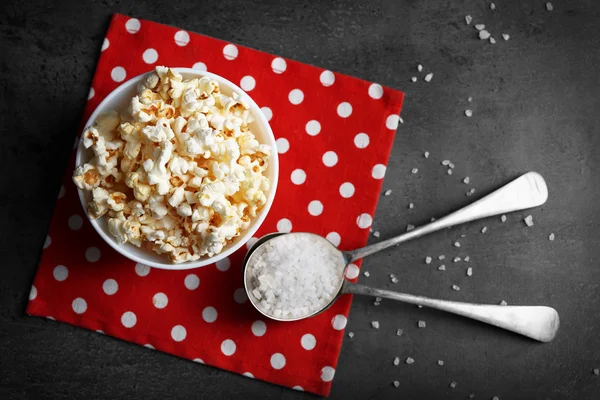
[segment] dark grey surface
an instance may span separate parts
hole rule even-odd
[[[491,12],[488,1],[297,1],[284,6],[275,1],[197,1],[167,2],[101,1],[28,2],[9,0],[0,13],[0,80],[2,187],[0,191],[2,256],[0,286],[0,398],[238,398],[290,399],[314,397],[186,361],[60,323],[24,316],[27,296],[104,35],[113,11],[177,26],[377,82],[406,92],[405,107],[384,186],[395,192],[381,199],[373,227],[385,238],[403,231],[406,223],[419,224],[470,202],[462,177],[470,175],[477,198],[526,171],[537,170],[547,179],[551,197],[542,208],[510,215],[504,225],[496,218],[438,233],[368,259],[363,266],[372,276],[360,280],[384,287],[456,300],[550,305],[559,311],[562,325],[558,337],[551,344],[539,344],[487,326],[437,312],[385,301],[376,308],[368,298],[355,298],[347,329],[356,333],[354,339],[345,339],[330,398],[462,399],[472,392],[481,399],[591,399],[600,397],[600,378],[591,372],[600,366],[600,263],[598,198],[600,83],[600,2],[555,0],[553,12],[546,11],[544,1],[496,1],[497,9]],[[451,244],[463,233],[461,254],[471,256],[474,275],[470,278],[447,259],[457,253]],[[464,24],[466,13],[487,26],[499,42],[494,45],[477,39],[475,29]],[[410,83],[418,62],[435,75],[431,83]],[[423,264],[424,256],[446,254],[447,272]],[[415,358],[414,365],[392,366],[394,356]],[[457,165],[451,177],[440,164],[441,159],[450,159]],[[521,219],[531,213],[536,225],[527,229]],[[390,284],[388,274],[399,275],[401,283]],[[371,320],[381,321],[379,331],[369,328]],[[463,115],[468,105],[475,111],[471,119]],[[417,329],[417,320],[427,320],[427,329]],[[512,36],[507,43],[499,38],[504,31]],[[451,291],[451,284],[460,284],[461,292]],[[547,240],[551,231],[557,235],[554,243]],[[405,329],[402,337],[394,336],[397,328]],[[478,232],[485,224],[489,229],[485,235]],[[394,379],[401,382],[397,389],[390,384]]]

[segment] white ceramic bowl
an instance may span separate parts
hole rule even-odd
[[[235,84],[217,75],[208,72],[185,68],[171,68],[182,75],[184,79],[206,76],[218,81],[223,94],[231,96],[234,91],[240,94],[250,105],[250,109],[255,119],[251,127],[259,142],[270,145],[272,149],[270,160],[266,175],[270,182],[270,187],[265,206],[252,221],[250,226],[231,243],[224,247],[222,252],[212,257],[204,257],[196,261],[177,264],[171,263],[166,255],[159,255],[152,251],[137,247],[129,243],[122,245],[118,244],[108,230],[107,218],[105,216],[94,220],[90,219],[91,224],[101,237],[114,249],[131,260],[161,269],[180,270],[200,267],[214,263],[230,255],[246,243],[256,232],[266,217],[273,202],[278,182],[278,156],[275,139],[269,123],[258,105],[253,101],[251,97]],[[91,126],[98,116],[111,110],[115,110],[121,113],[126,112],[132,97],[136,95],[136,88],[146,74],[142,74],[129,80],[118,87],[105,98],[94,111],[87,122],[86,127]],[[93,156],[91,149],[85,149],[82,143],[79,143],[76,158],[76,166],[82,165],[90,160]],[[91,199],[91,192],[78,189],[80,199],[87,216],[87,204]]]

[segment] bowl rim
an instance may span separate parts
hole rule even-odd
[[[126,247],[119,244],[99,226],[97,220],[90,217],[87,211],[86,191],[77,187],[78,194],[84,213],[95,230],[106,243],[122,255],[131,260],[155,268],[169,270],[185,270],[197,268],[213,264],[227,257],[245,245],[253,236],[263,223],[271,208],[277,190],[279,174],[279,161],[276,146],[276,140],[269,122],[256,102],[243,90],[237,85],[222,76],[210,72],[184,67],[169,67],[170,69],[183,74],[191,74],[200,77],[206,76],[228,86],[234,91],[242,95],[245,101],[249,103],[253,116],[258,119],[265,128],[272,150],[270,159],[270,163],[273,170],[273,177],[270,181],[270,187],[265,205],[248,229],[243,232],[242,237],[237,243],[216,255],[195,261],[177,264],[173,263],[161,263],[144,259],[128,251]],[[81,135],[99,116],[102,109],[122,92],[139,83],[143,77],[155,70],[151,70],[134,77],[121,84],[108,94],[98,105],[87,120],[82,132],[79,133],[75,162],[75,168],[81,164],[82,154],[84,150]]]

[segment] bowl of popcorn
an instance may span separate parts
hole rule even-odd
[[[212,73],[185,68],[157,67],[154,71],[135,77],[118,87],[103,100],[88,120],[77,150],[73,180],[78,189],[80,200],[94,228],[110,246],[133,261],[164,269],[188,269],[212,264],[226,257],[241,247],[253,236],[264,220],[274,199],[278,178],[278,160],[274,135],[267,120],[256,103],[239,87],[225,79]]]

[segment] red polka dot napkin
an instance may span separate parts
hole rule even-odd
[[[280,161],[280,180],[274,204],[256,237],[275,231],[307,231],[323,235],[342,249],[353,249],[366,244],[399,117],[403,93],[382,86],[241,46],[148,21],[114,15],[103,45],[84,115],[85,122],[99,102],[121,83],[158,65],[206,69],[238,84],[253,97],[269,120],[276,137]],[[151,268],[128,260],[107,246],[89,224],[80,203],[71,177],[74,161],[72,157],[59,197],[36,277],[31,290],[27,314],[59,320],[191,360],[299,390],[328,395],[335,372],[351,301],[350,295],[342,297],[326,312],[304,321],[285,323],[268,320],[253,309],[242,288],[241,265],[246,247],[217,264],[186,271],[168,271]],[[358,265],[350,265],[347,277],[354,280],[358,275]]]

